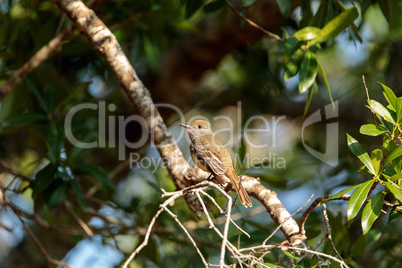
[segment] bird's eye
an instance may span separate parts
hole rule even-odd
[[[202,129],[202,126],[200,125],[197,126],[199,127],[197,128]]]

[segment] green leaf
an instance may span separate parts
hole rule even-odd
[[[364,236],[370,230],[375,220],[377,219],[381,212],[385,195],[385,191],[381,191],[376,194],[368,203],[363,210],[361,224],[362,224],[363,234]]]
[[[353,32],[355,36],[361,44],[362,42],[363,44],[363,41],[360,35],[359,34],[358,30],[355,24],[353,22],[351,25]],[[341,1],[337,0],[336,2],[338,6],[341,11],[342,12],[346,10],[346,9],[342,3]]]
[[[384,118],[386,121],[391,122],[395,124],[395,122],[390,113],[382,104],[374,100],[370,99],[369,98],[368,102],[371,109],[377,114]]]
[[[373,168],[371,160],[369,157],[369,156],[360,143],[351,136],[348,133],[347,135],[347,140],[349,149],[351,150],[354,155],[358,157],[360,161],[364,164],[373,175],[375,174],[374,168]]]
[[[381,150],[380,149],[376,149],[372,151],[371,156],[371,160],[375,173],[376,176],[380,175],[379,174],[380,169],[381,165],[381,162],[383,154]]]
[[[382,86],[384,90],[385,95],[390,105],[391,104],[395,109],[396,107],[396,100],[397,98],[392,90],[388,87],[381,83],[380,83]]]
[[[366,125],[362,125],[360,129],[360,133],[363,134],[370,136],[377,136],[379,135],[387,132],[387,129],[383,128],[382,126],[378,126],[373,124],[364,124]]]
[[[40,113],[26,112],[27,113],[13,114],[8,117],[2,122],[1,121],[1,126],[4,128],[9,127],[24,126],[29,125],[33,125],[38,123],[43,122],[47,119],[45,115]]]
[[[35,177],[35,182],[34,180],[32,188],[33,190],[32,194],[33,198],[35,198],[39,195],[43,193],[52,183],[56,177],[57,169],[58,171],[58,166],[55,165],[51,163],[49,163],[49,164],[38,172]]]
[[[354,8],[347,9],[332,20],[326,25],[324,27],[321,31],[321,34],[311,41],[308,45],[308,47],[310,47],[318,43],[321,43],[335,37],[353,23],[355,19],[357,19],[359,14],[357,8],[353,7]]]
[[[388,179],[394,182],[398,182],[397,183],[402,180],[402,172],[398,172],[400,173],[397,173],[393,175],[389,179],[389,176]],[[387,177],[387,176],[383,175],[386,177]]]
[[[341,196],[344,194],[349,192],[356,188],[360,187],[363,183],[360,184],[356,185],[355,185],[341,191],[333,195],[329,198],[328,199],[324,199],[319,203],[323,203],[327,201],[332,200]]]
[[[356,216],[360,210],[366,199],[370,189],[373,184],[375,180],[372,179],[364,183],[358,188],[356,190],[351,196],[347,207],[347,215],[348,221],[349,221],[356,217]]]
[[[300,68],[299,77],[299,93],[302,94],[308,90],[313,84],[315,80],[317,73],[317,62],[315,54],[309,50],[306,50],[303,55],[303,56]]]
[[[402,190],[399,189],[392,184],[393,183],[388,182],[384,182],[387,187],[395,197],[397,199],[401,202],[402,202]]]
[[[323,79],[327,89],[329,96],[331,102],[334,108],[335,108],[335,106],[332,96],[328,80],[325,72],[323,68],[319,62],[318,60],[317,62],[318,70]]]
[[[280,11],[282,15],[286,18],[290,15],[290,13],[292,10],[291,1],[289,0],[276,0],[277,3]]]
[[[385,166],[392,161],[398,157],[400,157],[402,154],[402,146],[398,147],[389,154],[384,161],[383,167],[384,166]]]
[[[306,41],[311,40],[320,35],[321,29],[316,27],[310,26],[308,26],[301,29],[294,34],[293,37],[296,38],[301,41]]]

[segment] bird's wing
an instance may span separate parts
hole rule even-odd
[[[215,175],[222,175],[225,173],[226,169],[225,165],[220,154],[219,149],[212,145],[209,137],[202,136],[204,137],[194,140],[194,153],[198,160],[209,170]]]

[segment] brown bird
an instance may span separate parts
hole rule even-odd
[[[245,207],[252,207],[252,203],[239,178],[237,175],[236,169],[229,152],[219,140],[215,136],[211,129],[209,122],[201,120],[196,120],[188,124],[179,124],[183,127],[187,129],[191,140],[190,150],[191,156],[195,164],[201,169],[212,174],[222,185],[226,182],[224,176],[229,178],[239,196],[240,200]]]

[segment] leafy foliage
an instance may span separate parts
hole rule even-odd
[[[378,118],[380,122],[374,121],[374,124],[363,125],[360,129],[360,133],[370,136],[381,136],[382,147],[372,151],[371,158],[358,141],[349,135],[347,135],[348,139],[348,145],[353,154],[357,156],[364,165],[371,178],[366,182],[361,184],[351,196],[348,205],[347,215],[349,221],[356,217],[358,213],[367,199],[369,193],[373,191],[375,186],[379,183],[384,186],[388,192],[392,193],[396,199],[400,201],[402,196],[402,187],[401,180],[397,179],[396,183],[391,180],[394,176],[401,173],[400,158],[402,154],[401,139],[402,132],[400,126],[401,122],[398,113],[390,113],[397,110],[396,105],[402,98],[396,98],[392,91],[387,87],[383,85],[384,91],[384,95],[388,102],[387,108],[377,101],[370,99],[368,101],[369,107],[373,114]],[[374,222],[380,215],[386,192],[381,190],[370,200],[363,210],[362,221],[363,234],[367,234]]]
[[[382,84],[383,94],[370,93],[375,97],[367,103],[377,119],[361,126],[360,132],[370,137],[359,137],[354,133],[346,135],[349,148],[363,164],[364,182],[359,181],[355,173],[355,163],[342,139],[340,146],[340,164],[332,170],[306,153],[301,142],[287,144],[287,168],[283,170],[258,166],[238,167],[239,171],[258,177],[281,197],[291,195],[284,206],[293,205],[307,187],[326,195],[341,187],[346,188],[323,203],[354,190],[345,214],[335,214],[337,203],[328,210],[334,244],[349,265],[364,265],[363,259],[383,267],[400,264],[400,254],[393,255],[400,246],[400,228],[395,228],[402,214],[399,210],[391,210],[386,224],[379,229],[378,222],[384,222],[381,210],[385,202],[396,204],[402,201],[401,146],[402,100],[397,82],[399,68],[401,16],[401,1],[300,1],[276,0],[277,7],[259,16],[263,22],[266,15],[281,28],[271,30],[284,38],[283,42],[273,41],[267,37],[243,39],[244,32],[228,41],[242,43],[229,51],[225,51],[227,44],[214,34],[219,28],[222,36],[246,28],[247,22],[224,24],[237,18],[224,0],[200,1],[124,0],[120,1],[96,1],[92,8],[113,32],[139,75],[158,102],[164,102],[166,94],[180,98],[184,94],[172,87],[166,92],[158,92],[157,87],[167,73],[174,72],[177,79],[184,77],[182,85],[189,85],[191,96],[185,100],[186,107],[201,107],[201,113],[226,114],[240,99],[243,105],[240,126],[255,115],[285,115],[292,122],[312,107],[340,97],[347,112],[339,117],[342,132],[351,132],[353,125],[366,115],[360,114],[361,74],[371,81],[384,81],[396,91]],[[146,134],[129,124],[122,134],[117,126],[109,125],[105,136],[100,135],[100,103],[113,106],[106,119],[130,116],[136,112],[120,89],[104,60],[97,55],[88,41],[76,30],[63,46],[31,73],[1,101],[0,120],[0,162],[32,180],[24,181],[13,175],[7,175],[7,183],[1,182],[1,191],[15,204],[25,203],[23,209],[42,220],[42,227],[29,220],[38,239],[47,242],[46,250],[61,249],[52,256],[59,258],[76,254],[68,251],[83,241],[97,242],[119,253],[110,266],[116,265],[144,238],[143,228],[148,226],[160,203],[160,188],[173,191],[175,187],[164,169],[152,163],[142,169],[118,160],[117,140],[109,139],[112,134],[121,134],[134,141]],[[70,23],[50,1],[1,1],[0,6],[0,86],[37,51]],[[199,267],[200,261],[188,239],[170,216],[162,214],[158,220],[149,244],[133,265],[141,267]],[[277,227],[265,214],[248,214],[237,205],[232,210],[243,217],[236,222],[250,233],[251,239],[244,239],[235,228],[229,230],[229,241],[245,247],[256,245]],[[221,250],[216,246],[219,239],[188,210],[184,201],[179,199],[171,210],[196,234],[202,252],[210,260],[215,260]],[[317,267],[322,261],[315,257],[297,262],[302,257],[290,251],[274,251],[264,257],[267,266],[287,266],[289,260],[297,267]],[[365,52],[368,56],[358,64],[351,64],[346,61],[348,49],[337,45],[339,41],[357,43],[363,39],[370,44]],[[305,226],[310,246],[322,239],[322,216],[314,211]],[[306,131],[306,138],[317,151],[325,151],[324,129]],[[246,16],[258,11],[261,0],[244,0],[235,7]],[[176,65],[162,65],[172,59],[201,59],[198,65],[176,70]],[[84,109],[75,114],[70,128],[65,126],[69,111],[83,103],[95,105],[97,109]],[[80,148],[68,142],[68,131],[80,142],[105,144],[96,148]],[[380,37],[366,29],[370,23],[376,25],[381,16],[388,27],[379,26],[385,33]],[[43,266],[36,250],[23,253],[25,262]],[[182,41],[196,42],[204,33],[205,40],[198,46],[182,49]],[[135,151],[125,147],[127,154],[156,155],[145,147]],[[248,150],[242,137],[237,151],[243,161]],[[75,216],[94,230],[94,238],[89,238]],[[332,254],[331,245],[326,241],[321,248],[323,253]],[[280,125],[285,136],[294,134],[287,124]],[[211,60],[203,48],[219,51]],[[163,112],[166,122],[175,122],[176,118]],[[272,238],[272,243],[280,243],[283,238],[279,235]],[[210,195],[222,202],[219,193],[208,191]],[[1,218],[0,228],[7,227],[8,221]],[[280,12],[286,20],[280,21],[274,12]],[[1,266],[8,260],[0,253]],[[74,213],[67,211],[66,204],[71,204]],[[209,70],[201,74],[196,71],[205,67]],[[20,241],[14,240],[7,247],[15,245]],[[372,148],[380,137],[381,144]],[[220,212],[212,211],[213,216],[218,217]],[[379,101],[383,95],[387,105]],[[359,36],[368,31],[370,36]],[[24,249],[24,244],[13,249]]]

